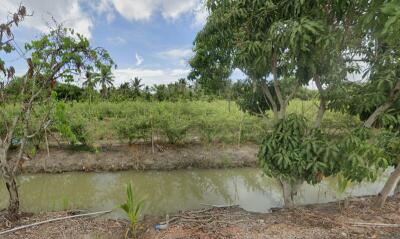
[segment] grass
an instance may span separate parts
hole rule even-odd
[[[69,102],[65,103],[66,118],[71,127],[76,134],[78,139],[83,138],[86,144],[93,145],[102,141],[118,141],[131,143],[150,142],[152,138],[158,142],[176,144],[185,144],[195,142],[200,142],[205,144],[220,143],[230,144],[253,143],[260,143],[267,132],[274,123],[272,112],[267,112],[265,117],[254,116],[244,113],[233,103],[229,106],[227,101],[220,100],[211,102],[205,101],[160,102],[130,101],[115,103],[111,102],[98,102],[94,103],[84,102]],[[318,110],[318,101],[303,101],[296,99],[291,101],[288,107],[288,113],[302,114],[312,122]],[[335,112],[327,111],[323,121],[324,127],[333,128],[350,127],[358,122],[357,118],[352,116]],[[9,107],[10,113],[14,107]]]

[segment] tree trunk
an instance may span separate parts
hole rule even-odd
[[[320,101],[318,113],[315,120],[315,125],[314,123],[315,128],[320,128],[322,120],[326,110],[326,101],[324,95],[324,90],[321,83],[320,79],[318,75],[314,76],[314,78],[319,94]]]
[[[277,118],[280,120],[284,119],[286,114],[286,106],[281,106],[280,110],[277,112]]]
[[[17,185],[14,176],[8,177],[10,178],[5,179],[6,183],[6,185],[9,195],[8,215],[11,220],[16,220],[19,210],[19,198]]]
[[[320,104],[317,116],[316,117],[314,127],[316,128],[320,128],[321,126],[322,121],[326,110],[326,103],[324,99],[322,97],[320,100]]]
[[[296,196],[301,185],[301,182],[299,181],[294,182],[294,183],[286,181],[281,179],[280,182],[282,189],[283,193],[284,205],[285,208],[291,208],[295,207],[294,198]]]
[[[396,168],[389,177],[384,186],[381,192],[379,193],[378,198],[376,202],[376,206],[379,207],[383,207],[389,194],[391,193],[398,183],[400,179],[400,163],[399,163]]]
[[[1,148],[0,160],[2,175],[6,185],[9,194],[9,198],[8,215],[10,220],[15,220],[17,219],[17,215],[19,211],[19,201],[18,188],[15,180],[15,176],[13,172],[12,167],[8,164],[7,159],[7,150],[3,148],[2,150]]]
[[[262,82],[262,89],[264,94],[267,99],[267,104],[268,102],[271,106],[272,110],[274,114],[275,119],[278,119],[278,107],[276,102],[273,97],[271,92],[265,82]]]

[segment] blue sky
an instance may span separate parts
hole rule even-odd
[[[189,71],[188,60],[192,55],[192,44],[197,32],[203,27],[207,14],[201,0],[26,0],[21,3],[26,6],[29,12],[33,12],[33,16],[26,19],[15,32],[17,43],[21,47],[27,42],[38,37],[48,31],[47,23],[51,21],[52,16],[60,23],[72,28],[89,38],[93,46],[100,46],[106,48],[119,66],[114,71],[116,86],[136,76],[141,77],[146,85],[160,84],[172,82],[182,77],[186,77]],[[0,18],[2,22],[9,17],[9,13],[17,9],[20,1],[12,0],[0,0]],[[23,73],[26,68],[24,60],[17,55],[1,56],[11,61],[16,68],[18,73]],[[234,78],[241,77],[236,72]]]

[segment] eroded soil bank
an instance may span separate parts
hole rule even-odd
[[[208,208],[201,210],[181,212],[175,215],[170,215],[170,223],[168,229],[159,231],[154,230],[155,224],[165,220],[165,218],[155,217],[147,217],[139,224],[140,232],[138,237],[147,239],[154,238],[164,239],[193,238],[280,238],[315,239],[328,238],[400,238],[400,210],[399,206],[400,200],[400,194],[395,197],[390,198],[386,206],[380,210],[370,206],[375,197],[365,197],[349,199],[346,203],[342,202],[314,205],[288,210],[280,210],[266,214],[250,213],[236,207],[228,208]],[[125,238],[128,222],[124,220],[112,220],[97,218],[80,218],[51,223],[5,235],[1,238],[15,239],[30,238]],[[39,214],[24,218],[20,222],[13,224],[6,221],[2,216],[0,220],[0,231],[17,226],[67,215],[67,211],[58,213],[51,213]]]
[[[142,170],[169,170],[191,168],[201,168],[205,169],[220,168],[251,167],[256,166],[257,162],[256,156],[258,149],[257,145],[252,144],[240,145],[209,145],[193,144],[181,146],[169,145],[155,145],[157,146],[134,144],[136,145],[124,145],[104,146],[97,152],[79,151],[79,150],[63,147],[51,147],[49,156],[45,150],[40,151],[34,158],[26,160],[21,164],[21,171],[24,173],[55,173],[77,171],[85,171],[89,172],[96,171]]]

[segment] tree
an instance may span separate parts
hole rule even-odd
[[[68,84],[57,82],[55,87],[55,91],[57,94],[57,99],[60,100],[76,101],[81,100],[81,99],[83,95],[83,89],[77,86],[72,84]]]
[[[103,97],[103,98],[107,98],[108,94],[108,91],[109,87],[113,86],[114,77],[111,71],[111,67],[109,66],[105,66],[100,69],[100,72],[96,73],[93,74],[95,74],[94,78],[96,83],[99,83],[101,86],[101,93]]]
[[[363,127],[368,128],[384,126],[385,127],[395,129],[398,125],[396,109],[400,103],[400,83],[399,58],[400,54],[399,49],[399,34],[400,14],[399,1],[394,0],[392,1],[382,1],[356,2],[356,8],[360,13],[361,17],[357,17],[354,23],[350,24],[354,26],[352,35],[353,41],[348,42],[348,52],[358,58],[346,62],[354,64],[356,60],[364,65],[363,82],[361,83],[347,81],[335,86],[336,90],[332,91],[330,106],[331,108],[353,114],[358,114],[363,122]],[[400,171],[398,161],[395,155],[386,154],[386,156],[396,168],[384,187],[377,201],[377,205],[382,206],[388,195],[394,188],[400,177]],[[394,141],[398,140],[399,135],[392,135]]]
[[[142,88],[145,85],[141,84],[141,80],[142,81],[139,77],[135,77],[132,81],[131,79],[131,85],[132,89],[133,97],[136,98],[141,96]]]
[[[0,103],[1,107],[0,110],[2,127],[6,131],[1,135],[0,142],[0,156],[1,172],[9,194],[9,201],[8,212],[10,219],[14,220],[19,208],[19,199],[17,185],[15,179],[15,173],[16,169],[10,163],[8,159],[10,147],[12,146],[14,135],[16,132],[18,123],[27,126],[27,121],[30,114],[30,110],[32,107],[32,100],[28,98],[27,104],[23,105],[22,106],[21,112],[10,120],[10,118],[3,109],[5,105],[9,100],[6,94],[5,89],[10,82],[14,77],[15,69],[11,66],[7,67],[4,62],[0,57],[0,71],[4,74],[0,79]],[[15,40],[11,28],[18,25],[27,15],[26,7],[20,6],[16,13],[12,14],[12,20],[0,25],[0,52],[11,53],[14,49],[10,43]],[[22,158],[22,154],[24,146],[24,140],[20,146],[18,157]],[[27,80],[25,76],[21,94],[25,94],[24,85],[26,85]],[[32,74],[32,67],[29,68]]]
[[[297,157],[303,153],[301,142],[306,138],[311,136],[307,133],[299,134],[301,119],[294,117],[287,117],[286,110],[290,100],[295,96],[300,87],[314,81],[319,92],[320,102],[314,125],[315,130],[321,130],[321,123],[326,109],[338,107],[348,111],[350,98],[360,99],[361,107],[375,108],[364,124],[365,128],[352,130],[338,142],[334,142],[345,160],[336,162],[339,168],[334,172],[349,181],[375,180],[378,169],[385,168],[391,159],[373,138],[373,134],[367,128],[371,127],[378,117],[395,106],[400,94],[400,86],[398,69],[399,29],[400,11],[397,0],[389,1],[288,1],[208,0],[207,5],[210,14],[204,27],[197,35],[194,45],[193,72],[203,77],[210,72],[222,72],[238,68],[247,75],[252,83],[262,89],[268,106],[274,113],[277,123],[272,134],[267,135],[262,146],[259,157],[266,174],[280,178],[287,204],[292,205],[290,195],[293,195],[298,183],[315,176],[318,171],[310,171],[308,176],[299,172],[307,161],[307,157]],[[348,77],[348,73],[359,72],[362,64],[366,64],[368,69],[364,76],[367,83],[363,85],[353,83]],[[349,95],[349,91],[355,88],[361,90],[363,94]],[[327,140],[323,133],[321,137],[313,138],[319,143]],[[320,152],[327,149],[326,144],[316,145]],[[290,136],[290,140],[283,142],[278,141]],[[316,156],[315,161],[321,164],[321,158]],[[283,131],[283,125],[293,126]],[[297,165],[288,171],[288,165]],[[304,132],[312,132],[306,126]],[[315,162],[309,167],[319,166]]]
[[[39,39],[25,45],[25,49],[31,53],[31,57],[27,59],[28,71],[23,77],[23,82],[17,99],[14,104],[19,104],[15,114],[9,116],[2,106],[0,112],[2,118],[1,122],[6,129],[5,135],[0,139],[0,162],[3,176],[9,195],[9,201],[8,212],[10,219],[16,219],[19,211],[19,203],[18,188],[15,179],[24,156],[28,150],[30,142],[44,131],[48,130],[52,121],[51,116],[54,108],[53,93],[57,81],[62,79],[66,82],[72,82],[75,76],[87,71],[113,65],[113,62],[107,52],[101,48],[91,48],[87,39],[72,30],[59,26]],[[26,15],[26,8],[20,7],[17,15],[14,15],[12,24],[7,24],[8,27],[16,23]],[[16,79],[12,74],[7,74],[7,80],[2,78],[2,83],[6,86]],[[7,103],[9,98],[4,92],[2,87],[0,104],[3,105]],[[39,104],[44,111],[39,116],[36,110]],[[17,150],[15,154],[11,153],[11,145],[17,146]],[[1,37],[3,32],[11,31],[1,27],[2,30]]]
[[[363,43],[368,45],[361,47],[361,48],[368,64],[368,70],[369,78],[368,82],[372,89],[370,98],[376,102],[382,101],[379,105],[368,118],[363,125],[368,128],[372,126],[380,116],[396,105],[396,102],[400,101],[400,48],[399,37],[400,39],[400,9],[398,0],[386,1],[388,2],[377,1],[373,1],[368,7],[367,13],[362,20],[361,30],[365,35]],[[400,179],[400,163],[396,162],[396,169],[389,178],[381,193],[377,203],[378,206],[383,206],[388,195]]]
[[[236,68],[247,74],[252,83],[261,89],[268,106],[273,112],[278,123],[285,120],[288,103],[296,94],[302,85],[306,85],[313,78],[318,81],[317,72],[321,73],[324,71],[316,69],[320,59],[316,53],[321,54],[319,44],[329,41],[324,37],[329,33],[326,21],[329,12],[324,2],[298,1],[254,1],[250,2],[246,0],[233,1],[223,0],[208,0],[207,5],[210,15],[204,28],[197,35],[194,48],[195,54],[194,58],[198,64],[190,64],[195,68],[194,72],[198,71],[204,74],[208,72],[224,72],[223,69],[228,69],[228,72]],[[292,190],[292,182],[285,182],[285,178],[281,176],[283,189]],[[263,153],[259,160],[269,160]],[[316,120],[321,121],[322,115]],[[335,36],[329,35],[329,40]],[[332,10],[332,15],[336,12]],[[288,195],[293,193],[283,193]],[[289,202],[289,197],[285,201]]]
[[[325,26],[322,19],[311,16],[321,10],[324,4],[314,4],[295,1],[260,1],[249,3],[245,0],[238,1],[216,0],[210,1],[206,2],[210,15],[205,26],[196,37],[194,50],[196,54],[192,60],[192,72],[203,76],[210,72],[230,72],[236,68],[242,70],[253,81],[262,83],[262,88],[267,100],[277,119],[281,119],[285,117],[287,106],[301,85],[307,84],[312,78],[311,69],[307,60],[314,50],[315,42],[319,42],[321,38],[326,32]],[[282,80],[292,79],[291,84],[283,90]],[[274,92],[269,91],[268,82],[272,82]]]
[[[95,76],[96,76],[93,72],[87,71],[89,72],[86,72],[85,78],[86,80],[82,83],[83,87],[89,90],[93,91],[95,89],[96,83]]]

